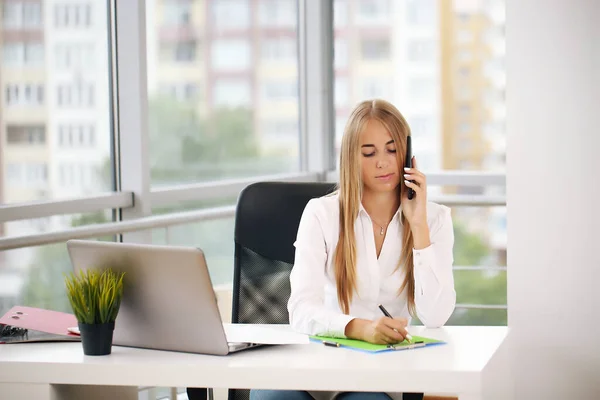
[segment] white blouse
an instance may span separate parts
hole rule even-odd
[[[404,276],[403,268],[394,271],[400,259],[402,242],[402,225],[400,221],[401,208],[397,211],[389,225],[379,258],[377,256],[371,219],[362,205],[355,223],[355,233],[357,253],[357,289],[350,304],[349,315],[343,314],[338,304],[335,277],[332,262],[339,235],[339,197],[337,192],[332,195],[310,200],[303,213],[298,230],[296,242],[295,262],[290,276],[291,294],[288,304],[290,323],[296,331],[311,335],[323,335],[343,338],[346,325],[354,318],[373,320],[383,316],[377,305],[382,304],[392,316],[410,319],[407,304],[406,288],[398,295]],[[450,208],[429,201],[427,208],[427,215],[431,245],[421,250],[414,250],[415,301],[417,316],[426,327],[440,327],[446,322],[454,310],[456,299],[452,267],[454,238]]]

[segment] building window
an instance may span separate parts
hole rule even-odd
[[[434,62],[436,57],[436,53],[435,42],[429,39],[418,39],[412,41],[408,43],[408,59],[412,62],[417,62],[430,63]]]
[[[83,3],[77,4],[61,3],[54,6],[54,24],[56,28],[89,28],[92,24],[92,7],[91,3]]]
[[[181,102],[197,102],[200,98],[200,90],[199,85],[193,82],[189,82],[185,83],[165,84],[161,84],[160,90],[161,94],[165,96]]]
[[[215,26],[218,30],[233,29],[240,30],[247,29],[250,24],[250,9],[248,0],[221,0],[217,1],[211,2]]]
[[[261,43],[261,55],[263,60],[267,61],[271,61],[286,62],[284,61],[294,62],[297,57],[296,41],[292,38],[284,37],[278,37],[264,38]]]
[[[44,89],[42,84],[7,84],[5,87],[5,104],[8,106],[38,106],[43,104],[44,100]]]
[[[436,6],[434,0],[408,0],[407,5],[407,18],[409,23],[414,25],[427,26],[433,26],[435,23],[435,14]]]
[[[280,27],[292,27],[296,26],[297,20],[297,4],[296,0],[260,0],[259,9],[259,15],[260,25],[263,27],[271,27],[275,26]]]
[[[251,55],[250,43],[246,40],[242,39],[218,39],[213,42],[212,49],[212,67],[219,70],[233,70],[248,69],[252,60]]]
[[[193,62],[196,58],[196,41],[184,41],[177,43],[175,50],[175,61],[180,62]]]
[[[45,127],[44,125],[8,125],[6,129],[7,137],[7,144],[28,144],[32,145],[39,144],[45,144],[46,140]]]
[[[379,23],[386,22],[390,21],[390,5],[389,0],[359,0],[359,5],[357,19],[359,23]]]
[[[40,163],[28,163],[25,162],[21,163],[11,163],[7,164],[7,181],[13,186],[17,186],[27,188],[41,188],[45,187],[48,181],[48,168],[46,164]]]
[[[77,82],[79,83],[63,84],[58,85],[57,90],[57,105],[61,107],[90,107],[94,106],[95,100],[95,89],[93,83],[87,83]]]
[[[362,94],[362,98],[366,99],[381,98],[386,100],[390,100],[391,95],[392,83],[391,79],[371,77],[363,78]]]
[[[164,1],[164,21],[166,25],[186,25],[191,24],[192,18],[191,1],[187,0],[187,1],[178,0],[180,1]]]
[[[12,1],[10,2],[3,2],[2,28],[7,29],[31,29],[40,28],[43,26],[42,17],[41,3],[33,2],[22,2]]]
[[[94,125],[82,123],[83,124],[66,124],[58,126],[58,146],[65,148],[92,148],[96,145],[95,129]]]
[[[435,98],[436,94],[436,86],[434,81],[432,78],[418,77],[412,77],[409,82],[409,93],[411,101],[431,101]]]
[[[292,81],[287,81],[267,82],[263,84],[263,95],[265,99],[270,100],[294,100],[297,98],[298,92],[297,82],[294,80]]]
[[[7,43],[5,42],[3,46],[3,66],[9,66],[24,67],[41,66],[44,62],[44,49],[43,44],[34,42],[19,42]]]
[[[385,60],[390,58],[391,52],[390,46],[390,42],[389,38],[373,39],[367,39],[362,39],[361,46],[361,53],[364,60],[374,61],[375,60]]]
[[[91,68],[95,66],[95,47],[93,43],[87,43],[83,44],[62,44],[55,46],[55,52],[56,68],[65,68],[69,69],[76,68]]]
[[[433,115],[429,116],[425,115],[415,116],[409,118],[409,122],[412,134],[414,134],[416,138],[421,138],[429,136],[431,137],[435,133],[434,130],[435,119]]]

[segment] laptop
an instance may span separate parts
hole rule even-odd
[[[223,355],[260,346],[265,343],[230,342],[227,337],[240,336],[239,329],[247,329],[249,325],[223,324],[218,307],[203,250],[192,247],[155,245],[79,240],[68,240],[67,245],[68,253],[75,273],[90,268],[102,269],[107,267],[125,272],[123,297],[113,335],[113,345],[204,354]]]

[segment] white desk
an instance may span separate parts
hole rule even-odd
[[[507,369],[503,357],[498,356],[498,350],[505,340],[508,331],[506,327],[447,327],[429,330],[412,326],[411,333],[445,340],[448,344],[410,350],[372,354],[317,344],[262,347],[225,356],[211,356],[140,349],[113,346],[112,355],[96,357],[83,356],[81,343],[40,343],[0,345],[0,399],[16,398],[63,399],[80,398],[83,389],[87,398],[137,398],[137,386],[241,388],[303,389],[355,391],[398,391],[459,394],[461,400],[488,399],[491,392],[499,399],[498,387],[505,383]]]

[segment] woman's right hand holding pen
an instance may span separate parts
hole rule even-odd
[[[408,320],[403,318],[392,318],[384,316],[373,321],[355,318],[348,323],[345,330],[345,335],[349,338],[361,340],[375,344],[395,344],[404,341],[408,334],[407,328]]]

